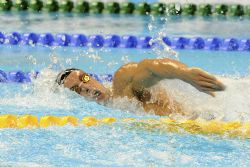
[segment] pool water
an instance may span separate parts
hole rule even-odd
[[[250,21],[248,17],[242,17],[238,18],[230,17],[200,17],[196,16],[192,17],[191,16],[187,17],[184,16],[180,17],[165,17],[149,16],[127,15],[94,15],[64,14],[60,13],[56,14],[46,14],[24,13],[22,15],[14,13],[0,13],[0,19],[1,23],[0,27],[1,31],[8,32],[18,31],[19,32],[30,32],[43,33],[47,32],[56,33],[72,33],[95,34],[117,34],[122,35],[126,34],[139,35],[148,35],[155,36],[157,33],[162,32],[169,36],[184,36],[188,37],[193,36],[212,37],[216,36],[223,37],[228,37],[245,38],[249,37]],[[55,25],[57,26],[50,26]]]
[[[250,166],[250,143],[249,139],[230,138],[219,136],[192,135],[187,133],[178,134],[157,130],[153,130],[124,123],[114,123],[116,124],[88,127],[82,126],[74,127],[69,125],[64,127],[52,127],[44,129],[0,129],[0,166],[7,166]],[[121,65],[131,61],[137,62],[146,58],[156,58],[164,56],[168,57],[168,53],[145,49],[114,49],[106,48],[98,49],[86,48],[60,47],[56,48],[0,45],[0,69],[6,71],[20,70],[25,71],[42,71],[41,75],[30,84],[0,83],[0,114],[14,114],[18,115],[31,114],[40,117],[46,115],[54,115],[59,116],[72,115],[79,118],[90,115],[98,118],[109,117],[124,118],[131,117],[141,119],[154,118],[158,119],[158,116],[145,114],[136,102],[132,104],[125,99],[118,99],[108,106],[103,106],[86,100],[67,90],[52,92],[54,77],[59,70],[66,67],[77,67],[91,73],[102,74],[113,74]],[[212,36],[246,38],[250,35],[248,30],[250,26],[249,18],[241,20],[225,18],[221,20],[217,19],[185,18],[175,19],[171,18],[165,19],[135,16],[84,16],[86,17],[71,15],[62,16],[52,15],[22,15],[0,14],[0,21],[6,23],[0,25],[1,30],[7,32],[15,31],[24,32],[65,32],[69,33],[102,34],[110,33],[142,35],[157,35],[159,31],[173,36],[177,35],[194,36]],[[189,111],[197,113],[201,118],[208,119],[214,118],[224,121],[239,120],[243,122],[250,122],[250,104],[249,100],[250,96],[250,52],[202,51],[178,50],[178,59],[190,66],[197,66],[217,75],[225,84],[227,88],[225,92],[217,92],[215,99],[199,92],[190,86],[178,80],[167,80],[160,83],[173,97],[183,102]],[[226,30],[218,29],[221,25],[227,25]],[[56,22],[58,26],[51,26]],[[193,23],[197,25],[193,30]],[[110,87],[110,82],[105,84]]]

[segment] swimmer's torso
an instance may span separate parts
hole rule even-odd
[[[153,112],[158,115],[169,115],[173,113],[181,113],[181,106],[175,101],[170,99],[165,91],[161,89],[160,88],[154,91],[152,91],[151,86],[155,85],[158,81],[156,76],[151,76],[151,80],[140,80],[140,82],[134,82],[134,76],[137,75],[136,78],[140,77],[140,75],[153,75],[151,74],[146,74],[138,73],[137,64],[138,63],[130,63],[121,67],[115,74],[113,81],[113,89],[114,97],[118,97],[118,96],[122,97],[126,96],[130,99],[137,99],[141,104],[145,110],[145,111],[149,112]]]

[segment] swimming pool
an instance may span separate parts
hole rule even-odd
[[[187,133],[177,134],[120,123],[109,125],[86,127],[82,126],[76,127],[70,126],[33,129],[0,129],[0,165],[13,166],[250,166],[250,145],[249,140],[217,136],[193,135]],[[158,119],[158,116],[144,114],[136,104],[131,104],[125,99],[119,99],[109,107],[102,106],[79,97],[66,90],[55,94],[50,89],[57,71],[63,67],[75,67],[82,68],[90,73],[103,74],[112,74],[121,65],[129,61],[139,61],[145,58],[155,58],[159,56],[153,49],[120,49],[102,48],[102,49],[63,47],[56,48],[0,45],[0,68],[5,71],[42,71],[42,75],[30,84],[0,83],[0,113],[21,115],[26,114],[32,114],[40,117],[44,115],[55,115],[59,116],[70,115],[80,118],[90,115],[98,118],[109,117],[124,118],[131,117],[141,119],[154,118]],[[63,32],[72,33],[76,32],[88,34],[106,34],[110,33],[142,35],[155,35],[160,31],[172,36],[180,35],[193,36],[214,36],[244,38],[249,36],[250,21],[246,18],[242,20],[226,18],[203,19],[198,17],[173,19],[164,20],[142,16],[112,16],[106,15],[86,16],[84,20],[82,16],[68,15],[61,16],[40,14],[36,15],[24,14],[22,15],[1,14],[0,19],[4,24],[0,25],[2,31],[10,32],[18,30],[20,32]],[[178,81],[165,81],[161,84],[172,93],[185,98],[185,103],[205,119],[215,118],[226,121],[239,120],[245,122],[250,122],[250,104],[248,100],[250,95],[250,79],[241,77],[250,75],[250,52],[203,51],[191,50],[178,50],[180,60],[188,65],[201,67],[216,75],[226,75],[222,79],[227,86],[227,91],[218,93],[216,98],[209,97]],[[220,27],[226,25],[226,31]]]

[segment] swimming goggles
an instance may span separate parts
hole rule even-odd
[[[90,76],[88,74],[84,74],[81,79],[82,82],[85,83],[89,82],[90,80]]]
[[[72,69],[67,69],[58,74],[57,78],[56,79],[56,83],[59,85],[64,84],[64,82],[67,77],[71,72],[79,70],[80,69],[70,68]],[[84,73],[85,74],[81,75],[79,79],[84,83],[86,83],[90,81],[90,76],[88,74]]]

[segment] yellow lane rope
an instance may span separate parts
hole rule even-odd
[[[42,116],[39,120],[37,116],[31,115],[25,115],[19,116],[8,114],[6,115],[0,115],[0,128],[45,128],[51,126],[64,126],[68,124],[75,126],[81,125],[84,126],[95,126],[105,124],[111,124],[116,122],[123,123],[132,124],[135,128],[137,127],[146,129],[150,130],[155,129],[165,130],[164,131],[177,133],[186,132],[193,134],[216,135],[223,135],[231,137],[235,137],[246,138],[250,139],[250,123],[242,123],[238,121],[228,122],[217,121],[215,120],[210,121],[200,120],[202,119],[194,120],[176,121],[168,118],[152,119],[138,119],[132,118],[118,119],[113,117],[109,117],[98,119],[96,117],[88,116],[80,120],[78,118],[71,116],[65,116],[61,117],[53,116]]]

